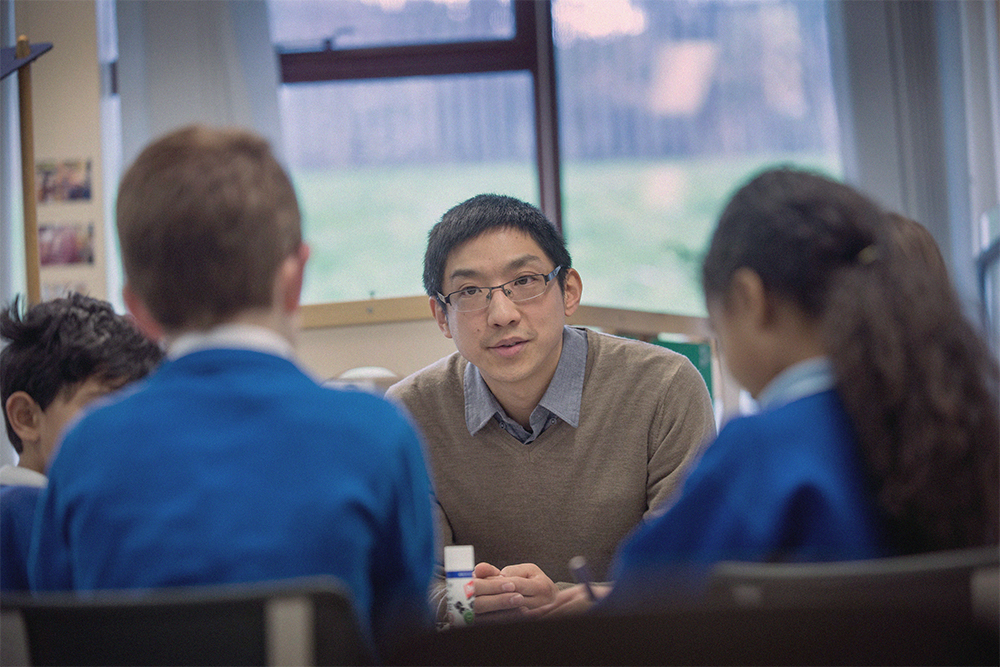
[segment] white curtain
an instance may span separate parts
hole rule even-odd
[[[21,201],[20,150],[17,74],[12,74],[0,82],[0,181],[0,189],[4,193],[0,200],[0,307],[6,306],[17,294],[26,292],[23,238],[23,217]],[[4,47],[12,46],[16,43],[13,2],[9,0],[0,0],[0,38]],[[7,437],[6,428],[0,428],[0,465],[15,464],[17,457]]]
[[[996,206],[1000,183],[1000,116],[996,101],[1000,99],[997,58],[997,2],[930,2],[829,0],[831,45],[847,179],[875,196],[883,204],[918,220],[932,232],[943,251],[951,276],[971,318],[979,321],[980,311],[974,264],[980,245],[976,236],[981,215]]]
[[[26,284],[24,264],[23,223],[18,100],[18,77],[15,73],[2,80],[0,99],[0,184],[3,195],[0,199],[0,304],[8,304],[17,294],[26,292]],[[3,47],[10,47],[16,43],[14,19],[14,5],[12,0],[0,0],[0,29]]]

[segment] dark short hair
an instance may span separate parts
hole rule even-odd
[[[144,301],[154,319],[167,330],[212,328],[247,310],[272,306],[274,278],[281,263],[302,244],[300,212],[292,183],[263,138],[246,130],[192,125],[166,135],[146,147],[122,177],[117,200],[117,226],[125,272],[130,289]]]
[[[561,289],[565,283],[566,269],[571,268],[571,258],[562,235],[552,222],[536,207],[512,197],[494,194],[479,194],[449,209],[430,231],[424,261],[423,283],[427,294],[435,298],[442,290],[445,266],[450,253],[459,245],[493,229],[516,229],[529,235],[539,246],[555,266],[562,266],[558,279]]]
[[[127,317],[116,314],[110,303],[76,293],[32,306],[22,317],[19,299],[15,299],[0,315],[0,335],[7,343],[0,352],[0,395],[4,406],[12,393],[23,390],[44,410],[63,392],[71,392],[81,383],[95,376],[108,381],[132,381],[145,376],[158,364],[163,355],[161,348],[142,334]],[[20,437],[14,432],[4,408],[4,417],[9,438],[16,451],[21,454],[23,446]]]

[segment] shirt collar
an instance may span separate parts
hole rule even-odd
[[[223,324],[204,332],[187,332],[167,342],[167,355],[168,359],[174,359],[199,350],[210,349],[242,349],[262,352],[290,359],[294,358],[294,349],[289,341],[272,329],[255,325],[239,323]]]
[[[0,470],[0,484],[5,485],[45,487],[47,483],[47,476],[30,469],[18,466],[8,465],[4,465]]]
[[[586,331],[564,325],[561,355],[554,375],[539,404],[572,426],[578,427],[586,365],[588,344]],[[477,434],[496,413],[507,419],[506,413],[491,392],[477,367],[470,363],[466,365],[464,376],[465,410],[466,423],[471,435]]]
[[[762,409],[776,407],[786,404],[803,397],[819,393],[834,388],[836,382],[831,363],[827,357],[816,357],[794,364],[780,373],[768,383],[759,395],[757,402]]]

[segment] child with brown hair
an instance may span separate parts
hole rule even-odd
[[[418,432],[398,407],[367,392],[324,388],[297,364],[294,352],[301,288],[309,249],[303,240],[295,188],[264,139],[241,129],[191,126],[166,134],[144,149],[123,176],[117,200],[117,223],[126,278],[125,302],[145,332],[166,342],[167,359],[140,389],[92,411],[68,433],[50,469],[49,486],[41,498],[29,572],[32,589],[129,589],[252,582],[319,575],[337,576],[350,591],[361,628],[380,647],[431,621],[426,596],[433,570],[434,544],[429,481]]]

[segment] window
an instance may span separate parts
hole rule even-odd
[[[584,300],[590,304],[693,315],[705,314],[700,284],[700,262],[721,207],[742,180],[768,164],[790,162],[840,176],[839,139],[828,52],[825,3],[812,1],[674,2],[659,0],[555,0],[553,7],[562,165],[563,228],[574,262],[584,278]]]
[[[529,201],[537,201],[531,83],[529,74],[507,73],[328,82],[303,86],[286,86],[279,99],[282,117],[296,116],[299,122],[284,125],[285,149],[295,157],[291,171],[304,213],[304,233],[313,248],[302,299],[307,303],[422,294],[422,259],[428,230],[446,209],[476,193],[498,190]]]
[[[502,192],[538,204],[553,178],[537,169],[550,147],[540,145],[538,123],[551,116],[550,94],[540,90],[537,3],[502,0],[362,0],[331,3],[272,0],[270,7],[272,38],[280,54],[282,83],[279,100],[286,161],[303,203],[305,232],[313,251],[304,289],[304,303],[422,294],[422,256],[428,230],[449,207],[484,191]]]
[[[792,162],[840,176],[839,144],[827,42],[824,2],[783,0],[747,1],[597,0],[342,0],[336,3],[270,0],[272,38],[281,57],[281,112],[286,158],[303,203],[306,234],[314,249],[303,299],[308,303],[420,294],[422,254],[427,231],[451,205],[481,192],[502,192],[536,203],[561,226],[583,279],[585,304],[704,315],[697,269],[715,219],[731,191],[756,170],[778,162]]]

